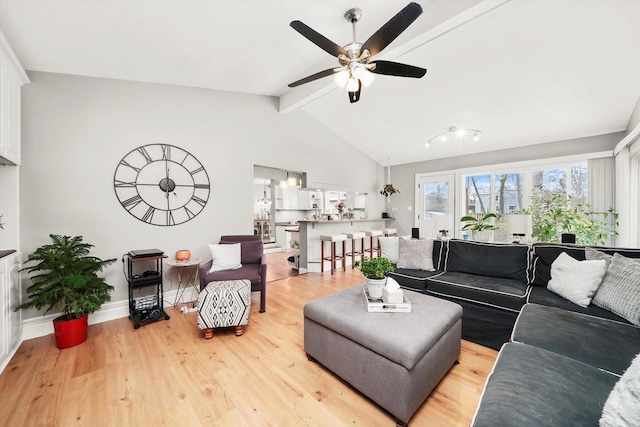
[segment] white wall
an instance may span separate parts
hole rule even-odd
[[[191,88],[36,72],[28,72],[33,82],[23,88],[23,119],[22,164],[20,174],[21,249],[25,255],[49,241],[48,234],[84,235],[86,242],[95,244],[95,255],[104,258],[118,257],[118,262],[107,271],[108,282],[116,287],[111,300],[122,301],[127,300],[127,287],[122,272],[121,256],[132,249],[159,248],[172,256],[177,249],[190,248],[192,256],[208,258],[208,243],[217,241],[222,234],[253,234],[254,164],[307,172],[309,180],[366,188],[371,195],[379,190],[377,163],[301,112],[284,115],[277,112],[277,100],[273,98]],[[133,148],[150,143],[165,143],[175,145],[192,153],[206,168],[211,184],[210,199],[204,210],[189,222],[171,227],[152,226],[135,219],[118,202],[113,187],[113,175],[118,162]],[[36,317],[42,313],[25,312],[25,318]],[[374,209],[376,203],[366,203]]]
[[[390,197],[389,210],[395,206],[399,210],[394,214],[396,218],[395,224],[399,234],[404,235],[409,234],[414,226],[415,211],[415,175],[419,173],[428,173],[442,171],[452,171],[457,169],[488,165],[566,156],[579,154],[600,152],[613,150],[615,146],[624,136],[624,132],[538,144],[529,146],[470,155],[463,155],[449,158],[392,166],[391,171],[392,182],[396,188],[400,189],[401,193]],[[411,206],[413,210],[408,212],[407,206]]]

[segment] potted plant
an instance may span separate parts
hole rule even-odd
[[[380,192],[380,194],[386,197],[388,197],[393,194],[398,193],[400,193],[400,191],[394,188],[392,184],[385,184]]]
[[[567,241],[567,234],[571,235],[570,242],[577,243],[581,245],[605,245],[609,238],[617,236],[618,214],[612,207],[605,212],[596,212],[589,203],[582,204],[573,202],[573,197],[558,193],[546,194],[541,191],[535,191],[532,195],[531,200],[534,235],[538,240],[553,242]]]
[[[493,213],[488,213],[479,218],[472,216],[463,216],[459,221],[466,223],[462,228],[462,231],[471,231],[473,240],[480,241],[489,241],[491,237],[491,231],[496,230],[500,228],[490,221],[493,219],[500,220],[501,215]]]
[[[70,237],[51,234],[52,243],[40,247],[28,256],[26,263],[36,263],[22,269],[31,274],[32,285],[26,290],[30,300],[18,306],[15,310],[22,309],[47,307],[45,315],[52,310],[60,311],[61,315],[53,320],[57,348],[66,348],[85,342],[87,335],[88,314],[98,311],[102,304],[110,300],[110,292],[115,288],[96,275],[117,259],[102,260],[88,254],[93,245],[82,242],[83,236]]]
[[[358,260],[354,264],[354,266],[360,269],[365,277],[365,280],[369,294],[373,298],[381,298],[383,288],[386,282],[386,275],[390,272],[394,271],[394,267],[390,260],[383,257],[371,258],[365,257],[363,261]]]

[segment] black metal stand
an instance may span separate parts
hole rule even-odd
[[[163,259],[168,256],[163,255],[159,255],[144,257],[131,257],[129,254],[125,255],[127,266],[125,274],[128,283],[129,293],[129,317],[132,321],[134,325],[134,329],[138,329],[143,324],[163,318],[168,321],[171,317],[164,311],[163,304]],[[141,296],[136,298],[133,291],[147,287],[155,287],[155,293],[151,295]],[[146,266],[147,270],[142,271]],[[147,265],[142,263],[147,261]]]

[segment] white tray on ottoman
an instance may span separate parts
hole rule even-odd
[[[369,313],[362,295],[361,284],[307,303],[304,307],[304,347],[309,358],[322,364],[393,415],[399,425],[406,425],[411,417],[459,357],[460,349],[462,307],[452,302],[405,290],[405,294],[411,302],[412,310],[408,313]]]

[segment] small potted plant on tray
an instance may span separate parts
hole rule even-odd
[[[117,259],[102,260],[88,254],[93,245],[82,242],[83,236],[70,237],[51,234],[52,243],[40,247],[28,256],[27,261],[35,264],[21,269],[31,273],[32,284],[26,291],[30,300],[18,306],[15,310],[22,309],[47,307],[45,314],[52,310],[59,310],[61,315],[53,320],[57,348],[66,348],[85,342],[87,335],[88,315],[100,309],[102,304],[110,300],[110,292],[115,288],[96,275]]]
[[[383,288],[386,282],[386,275],[389,273],[394,271],[394,267],[390,260],[384,257],[370,258],[365,257],[363,261],[358,260],[354,264],[354,266],[360,269],[365,277],[365,280],[369,294],[373,298],[381,298]]]

